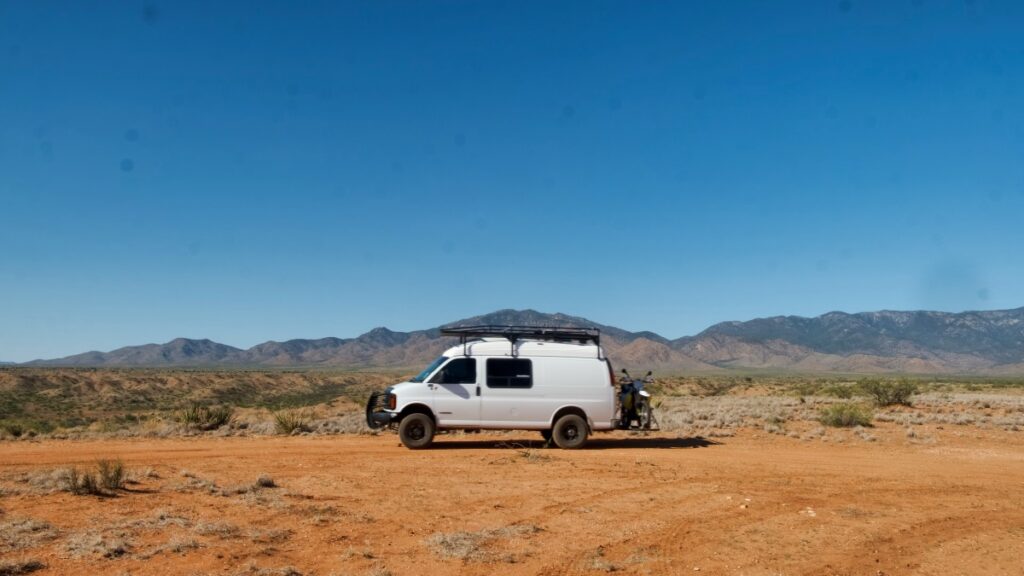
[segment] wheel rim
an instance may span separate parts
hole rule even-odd
[[[568,425],[565,429],[564,433],[567,439],[571,441],[571,440],[575,440],[578,435],[578,431],[577,427],[573,425]]]
[[[419,423],[413,423],[409,428],[408,433],[409,437],[414,440],[421,440],[425,435],[425,430],[423,425]]]

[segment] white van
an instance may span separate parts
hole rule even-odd
[[[401,441],[408,449],[424,448],[430,444],[436,431],[448,429],[504,429],[537,430],[559,447],[569,449],[583,447],[591,431],[612,430],[618,426],[618,400],[612,368],[601,347],[599,330],[593,329],[505,326],[475,326],[443,329],[441,334],[460,337],[460,344],[449,349],[416,377],[372,395],[367,405],[367,423],[372,429],[387,426],[397,429]]]

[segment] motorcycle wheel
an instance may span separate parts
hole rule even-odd
[[[649,430],[651,427],[651,409],[649,403],[645,401],[642,403],[639,416],[639,424],[641,429],[645,430]]]

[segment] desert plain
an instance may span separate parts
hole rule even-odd
[[[47,430],[15,429],[0,442],[0,574],[218,574],[299,575],[510,574],[979,575],[1024,575],[1024,397],[1015,383],[919,382],[907,405],[874,406],[857,392],[855,379],[736,378],[727,380],[666,379],[659,388],[661,431],[597,434],[583,451],[545,448],[534,432],[440,434],[431,450],[409,451],[393,435],[359,428],[360,382],[376,385],[391,374],[358,377],[313,375],[329,382],[306,396],[308,406],[290,408],[303,425],[287,434],[259,423],[286,410],[265,396],[239,397],[229,423],[209,431],[182,423],[187,407],[116,416],[95,400],[74,417],[92,423]],[[24,413],[44,417],[39,406],[24,404],[52,386],[65,392],[102,375],[26,371],[4,374]],[[115,488],[71,489],[68,474],[92,475],[101,461],[122,468],[124,481]],[[821,416],[831,405],[862,405],[872,418],[865,426],[824,426]],[[186,381],[210,375],[177,374],[183,386],[168,398],[217,400],[215,386],[196,391]],[[158,376],[131,374],[140,388]],[[258,376],[302,382],[306,375]],[[342,383],[329,393],[331,377]]]

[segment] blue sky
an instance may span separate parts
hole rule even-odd
[[[256,2],[0,2],[0,360],[17,361],[185,337],[206,337],[243,348],[268,339],[356,335],[380,324],[406,331],[511,306],[580,315],[601,322],[678,338],[719,321],[782,314],[815,315],[832,310],[1016,308],[1023,305],[1024,259],[1024,5],[1018,2],[864,1],[837,2]]]

